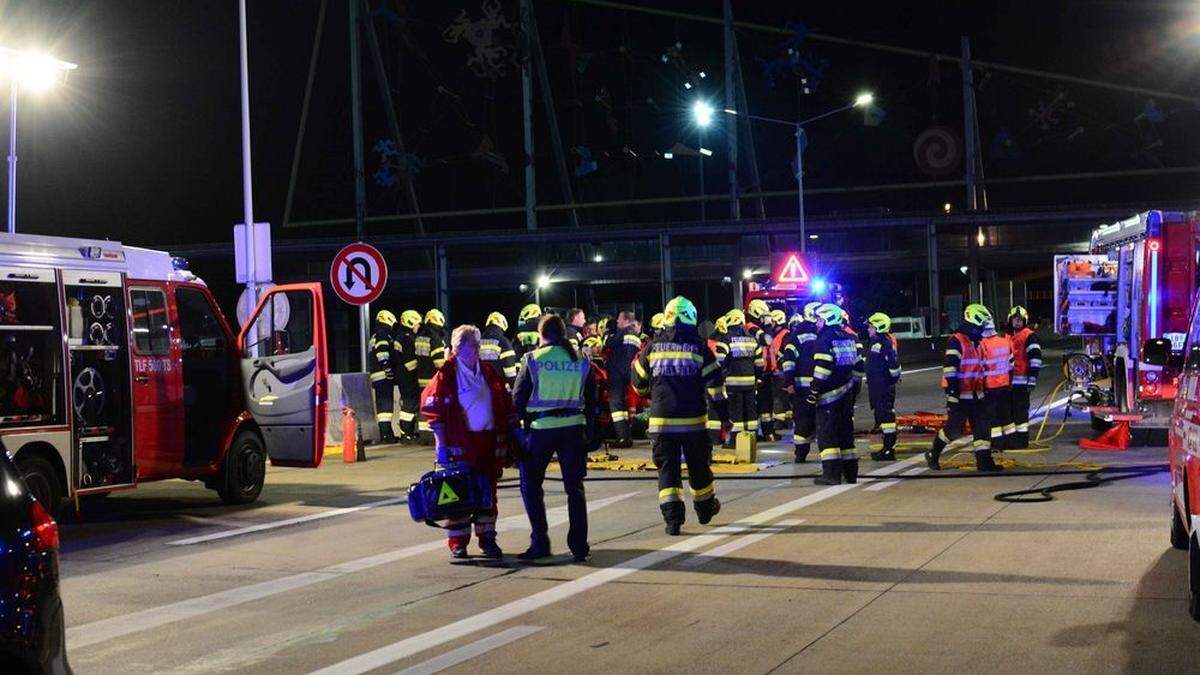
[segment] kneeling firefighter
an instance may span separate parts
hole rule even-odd
[[[866,357],[866,379],[869,391],[869,399],[875,423],[879,427],[882,439],[882,450],[871,453],[871,460],[882,461],[895,459],[894,449],[897,441],[897,430],[895,408],[896,388],[902,373],[898,357],[896,340],[890,332],[891,318],[880,311],[868,317],[869,346]]]
[[[812,379],[812,388],[808,400],[816,406],[816,432],[822,467],[822,476],[814,480],[818,485],[836,485],[842,482],[857,483],[858,457],[854,446],[853,390],[861,381],[864,365],[855,337],[843,325],[845,314],[839,306],[826,303],[816,309],[819,331],[814,346]]]
[[[948,418],[935,439],[931,449],[924,454],[929,469],[940,470],[940,455],[949,443],[960,436],[967,421],[972,425],[973,449],[978,471],[1001,471],[992,458],[990,436],[992,426],[985,397],[982,342],[984,328],[993,322],[991,312],[981,304],[969,304],[964,311],[964,320],[946,342],[942,383],[946,395]]]
[[[668,535],[678,535],[685,520],[681,471],[681,456],[686,459],[694,508],[699,522],[706,525],[720,510],[720,503],[715,494],[715,484],[710,465],[712,446],[706,431],[706,398],[723,399],[723,376],[714,356],[698,333],[696,309],[690,301],[680,295],[668,304],[666,326],[633,363],[633,381],[639,392],[650,395],[651,401],[648,432],[653,442],[653,459],[658,472],[659,502]]]

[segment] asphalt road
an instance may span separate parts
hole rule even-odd
[[[1009,475],[976,478],[968,471],[925,472],[917,454],[889,463],[864,462],[865,479],[855,486],[814,487],[815,466],[783,463],[743,478],[717,478],[724,509],[711,526],[699,526],[690,513],[682,538],[663,534],[652,474],[589,483],[592,558],[584,564],[519,565],[515,562],[450,564],[439,532],[408,520],[404,488],[431,465],[428,448],[382,448],[365,463],[345,465],[337,458],[317,470],[272,469],[260,503],[228,508],[199,485],[178,481],[150,484],[85,505],[82,518],[64,524],[62,565],[70,660],[78,673],[244,672],[254,673],[537,672],[1026,672],[1190,671],[1199,627],[1186,616],[1186,556],[1168,546],[1168,477],[1158,474],[1067,493],[1048,503],[1010,504],[993,500],[994,493],[1077,480],[1079,476]],[[1164,449],[1081,455],[1073,441],[1089,430],[1078,415],[1048,452],[1018,457],[1028,465],[1054,470],[1060,461],[1080,460],[1119,464],[1165,461]],[[900,392],[899,412],[940,407],[936,369],[906,374]],[[503,489],[500,543],[512,557],[527,545],[527,525],[516,489]],[[564,500],[556,484],[547,485],[555,550],[566,554]],[[783,443],[767,452],[763,458],[782,460],[791,452]],[[617,454],[644,457],[645,447]],[[1047,426],[1057,429],[1061,407]],[[864,402],[859,421],[869,422]]]

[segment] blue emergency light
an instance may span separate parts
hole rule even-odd
[[[827,283],[825,279],[821,277],[814,277],[811,286],[811,292],[815,295],[823,294],[827,289]]]

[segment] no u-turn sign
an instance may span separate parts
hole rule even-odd
[[[362,305],[372,302],[380,296],[387,284],[387,266],[382,254],[372,246],[359,242],[347,246],[340,250],[333,260],[330,272],[330,282],[338,296],[344,301],[353,305]]]

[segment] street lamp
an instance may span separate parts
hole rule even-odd
[[[541,304],[541,294],[542,290],[547,288],[551,285],[553,281],[549,274],[541,273],[536,280],[535,295],[535,302],[540,308]]]
[[[76,64],[55,59],[39,53],[0,47],[0,68],[9,76],[10,95],[7,224],[7,233],[15,233],[16,165],[17,160],[16,147],[16,117],[18,88],[23,87],[35,93],[42,93],[65,82],[68,73],[77,68]]]
[[[702,100],[697,100],[693,105],[692,109],[694,122],[697,128],[699,142],[698,143],[699,154],[698,156],[699,178],[700,208],[700,218],[702,222],[706,220],[706,206],[704,200],[705,195],[703,161],[705,156],[712,156],[712,151],[704,148],[704,130],[712,123],[716,110],[709,104]]]
[[[806,250],[805,222],[803,186],[802,156],[805,136],[804,126],[815,121],[852,109],[871,105],[874,100],[873,94],[869,92],[862,92],[851,103],[803,120],[791,121],[741,113],[733,109],[724,109],[724,113],[732,115],[744,114],[749,119],[777,124],[792,126],[795,130],[796,148],[796,177],[798,188],[798,215],[801,252]]]

